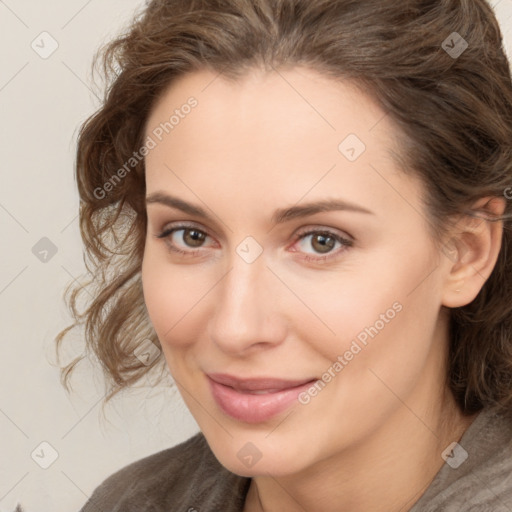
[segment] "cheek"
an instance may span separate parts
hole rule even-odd
[[[389,273],[381,282],[383,292],[379,297],[369,301],[355,300],[353,307],[354,315],[347,314],[344,318],[347,326],[347,335],[330,355],[330,360],[335,361],[341,355],[342,370],[333,391],[339,401],[351,410],[359,408],[366,414],[368,404],[375,403],[375,415],[379,409],[382,414],[400,403],[397,397],[406,397],[411,390],[417,388],[426,371],[430,375],[442,365],[443,349],[443,333],[438,331],[439,305],[436,291],[436,274],[428,275],[422,264],[394,274]],[[419,276],[424,282],[413,291],[417,285]],[[339,321],[339,330],[344,328]],[[359,307],[363,312],[357,313]]]
[[[379,260],[366,261],[362,267],[346,269],[315,286],[304,282],[302,292],[308,299],[308,304],[328,329],[315,319],[304,323],[296,321],[296,325],[309,325],[309,332],[303,336],[315,343],[317,351],[330,361],[336,361],[339,356],[347,353],[347,359],[358,360],[366,366],[375,361],[405,360],[410,357],[413,362],[425,356],[433,338],[440,307],[440,273],[432,270],[435,266],[430,247],[424,244],[413,251],[401,251],[399,247],[380,255]],[[311,333],[314,321],[323,334],[322,339]]]
[[[156,249],[148,248],[145,253],[142,268],[142,279],[144,298],[149,317],[165,353],[171,347],[177,347],[186,345],[192,342],[196,333],[191,332],[198,323],[187,321],[194,315],[200,312],[203,299],[208,291],[208,280],[204,281],[202,272],[187,266],[180,267],[170,264],[168,260],[160,254],[161,248]]]

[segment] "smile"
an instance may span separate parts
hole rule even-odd
[[[293,403],[297,401],[298,395],[312,385],[317,379],[307,379],[291,381],[269,378],[242,379],[224,374],[208,374],[208,379],[212,395],[219,408],[230,417],[246,423],[259,423],[267,421],[290,407]]]

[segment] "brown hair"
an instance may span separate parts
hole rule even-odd
[[[160,346],[146,313],[141,286],[141,267],[146,229],[144,159],[132,161],[132,167],[105,194],[106,186],[143,144],[145,124],[153,105],[175,79],[194,70],[209,69],[235,79],[254,67],[269,69],[304,65],[335,79],[350,79],[378,102],[398,129],[401,167],[420,176],[426,185],[425,203],[432,228],[441,236],[450,217],[466,212],[479,197],[502,196],[512,182],[512,87],[509,64],[503,49],[500,29],[492,9],[485,0],[255,0],[152,0],[134,19],[126,32],[103,48],[100,54],[107,83],[103,106],[82,125],[78,140],[76,170],[80,199],[80,226],[91,279],[86,290],[92,297],[80,313],[77,303],[85,288],[76,285],[68,298],[75,322],[57,336],[57,351],[70,328],[84,325],[87,349],[100,360],[110,387],[107,400],[163,362],[163,357],[146,367],[133,353],[146,338]],[[503,245],[496,266],[478,296],[469,305],[451,310],[451,330],[448,383],[462,412],[471,414],[493,404],[512,409],[512,236],[508,225],[512,207],[510,200],[501,219],[504,223]],[[69,374],[83,355],[62,368],[63,383],[68,387]],[[469,45],[461,55],[453,53],[462,48],[460,35]]]

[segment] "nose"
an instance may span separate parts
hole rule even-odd
[[[265,259],[261,256],[254,262],[248,263],[234,253],[230,269],[218,285],[215,299],[217,303],[210,319],[209,328],[210,339],[224,352],[233,355],[241,355],[255,350],[269,348],[277,345],[283,341],[286,335],[286,318],[283,301],[283,286],[271,271],[267,268]]]

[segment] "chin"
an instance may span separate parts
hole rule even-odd
[[[231,438],[218,444],[213,443],[206,437],[214,454],[221,464],[231,472],[244,477],[267,476],[282,477],[298,473],[310,464],[303,457],[301,447],[286,446],[285,442],[277,436],[272,442],[265,438],[266,434],[252,436],[248,435]],[[313,459],[310,463],[314,463]]]

